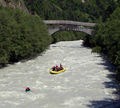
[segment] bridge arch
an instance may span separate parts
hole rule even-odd
[[[93,27],[97,24],[95,23],[81,22],[74,21],[62,20],[44,20],[44,23],[48,25],[48,30],[50,34],[51,35],[58,31],[66,30],[67,31],[74,31],[88,33],[86,34],[92,35],[93,30],[94,29],[90,27]],[[52,26],[52,25],[56,25],[57,26]],[[88,27],[90,28],[87,28]]]

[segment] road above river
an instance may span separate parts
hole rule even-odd
[[[0,69],[0,108],[88,108],[93,104],[90,102],[95,101],[99,103],[95,103],[95,108],[99,108],[101,106],[106,104],[107,103],[98,102],[107,98],[109,102],[111,99],[115,99],[116,96],[113,94],[116,90],[115,87],[119,86],[108,77],[113,73],[109,70],[112,70],[112,66],[107,62],[99,55],[95,53],[91,53],[91,49],[82,46],[82,41],[80,40],[78,41],[71,41],[61,42],[54,44],[50,45],[50,48],[45,51],[44,53],[37,57],[33,59],[29,60],[25,62],[19,62],[13,65],[9,65],[9,66],[2,69]],[[58,64],[59,66],[60,62],[65,68],[66,66],[66,71],[62,73],[54,75],[49,73],[48,69],[54,65]],[[24,89],[25,85],[31,88],[34,92],[35,93],[25,93]]]

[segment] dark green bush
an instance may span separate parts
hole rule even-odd
[[[34,55],[38,54],[46,49],[51,42],[51,38],[48,34],[47,28],[42,21],[39,16],[34,16],[28,15],[18,10],[2,9],[0,11],[0,64],[2,65],[7,63],[16,62],[22,59],[27,58],[31,56],[36,56]]]
[[[94,47],[92,50],[92,52],[102,53],[101,52],[101,47],[97,46],[98,47]]]

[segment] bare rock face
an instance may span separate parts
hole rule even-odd
[[[85,1],[87,0],[82,0],[83,3],[87,2]]]
[[[16,9],[16,8],[20,9],[29,14],[29,12],[25,5],[23,0],[17,0],[19,1],[13,0],[0,0],[0,2],[3,7],[7,7],[12,9]]]
[[[3,7],[6,7],[6,3],[5,0],[0,0],[0,5],[1,3]]]
[[[20,2],[18,2],[17,8],[19,8],[29,14],[29,12],[25,5],[23,0],[20,0]]]

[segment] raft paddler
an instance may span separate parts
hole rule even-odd
[[[62,71],[63,67],[60,63],[60,71],[61,69]]]
[[[59,71],[59,69],[58,65],[56,65],[55,70],[58,71]]]
[[[52,69],[52,71],[55,71],[55,66],[53,66]]]

